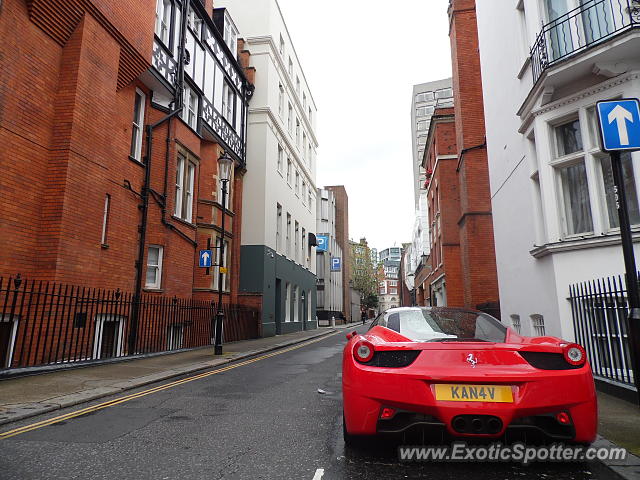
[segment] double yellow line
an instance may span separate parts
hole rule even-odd
[[[0,433],[0,440],[5,439],[54,424],[63,421],[71,419],[149,395],[197,380],[221,373],[295,350],[323,340],[338,333],[334,332],[316,339],[315,339],[280,350],[214,370],[189,377],[156,387],[105,402],[52,418]]]

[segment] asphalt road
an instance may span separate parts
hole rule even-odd
[[[342,348],[346,340],[341,333],[310,344],[105,408],[11,437],[0,441],[0,475],[1,479],[270,479],[314,480],[355,479],[555,479],[607,479],[618,478],[600,463],[537,464],[531,465],[484,463],[400,463],[397,459],[396,446],[389,446],[355,451],[345,448],[342,437],[340,377]],[[27,425],[81,409],[85,405],[4,427],[0,431]]]

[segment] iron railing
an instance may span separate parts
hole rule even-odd
[[[535,84],[547,68],[556,63],[621,33],[629,29],[640,26],[640,0],[587,0],[582,2],[580,6],[555,19],[543,26],[532,48],[530,57],[534,83]]]
[[[594,374],[597,377],[634,387],[634,373],[632,367],[629,339],[629,330],[626,288],[623,277],[619,276],[588,281],[575,284],[570,286],[570,298],[576,342],[584,346]]]
[[[141,296],[137,332],[134,349],[129,348],[130,321],[135,299],[131,293],[33,280],[27,281],[18,276],[14,278],[0,278],[0,370],[58,364],[104,360],[113,358],[200,347],[213,344],[213,323],[218,305],[208,301],[145,294]],[[234,304],[225,304],[223,308],[225,313],[223,333],[225,342],[255,338],[259,336],[260,315],[258,310]]]

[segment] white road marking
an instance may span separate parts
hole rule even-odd
[[[324,474],[324,469],[320,468],[318,469],[317,469],[314,476],[312,480],[321,480]]]

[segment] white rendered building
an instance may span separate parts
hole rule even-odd
[[[316,154],[318,143],[316,136],[316,106],[278,4],[276,0],[216,0],[215,6],[228,9],[246,42],[246,47],[251,53],[251,66],[256,67],[255,92],[249,107],[247,142],[247,172],[244,178],[240,294],[262,296],[263,323],[262,332],[266,336],[316,327],[316,260],[314,252],[316,224]]]
[[[637,1],[607,0],[599,2],[572,0],[516,0],[510,1],[476,0],[497,263],[503,321],[510,322],[525,335],[550,334],[573,340],[574,334],[569,287],[575,283],[623,273],[624,267],[613,195],[610,158],[601,149],[594,108],[597,101],[619,97],[640,97],[640,28],[640,9],[630,9],[629,5],[640,7]],[[638,238],[640,216],[637,192],[640,188],[640,153],[623,155],[631,222]]]
[[[327,251],[316,250],[317,294],[317,314],[319,321],[330,320],[332,316],[338,319],[343,315],[344,307],[344,299],[342,265],[340,270],[332,269],[331,258],[343,259],[344,255],[336,237],[336,199],[333,191],[325,189],[317,189],[317,235],[328,236]]]

